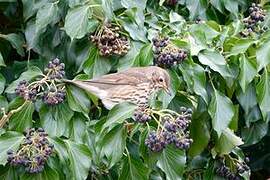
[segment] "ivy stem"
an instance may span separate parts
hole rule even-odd
[[[16,109],[12,110],[7,114],[4,114],[0,121],[0,128],[4,128],[3,127],[13,114],[16,113],[22,109],[29,101],[26,100],[23,104]]]

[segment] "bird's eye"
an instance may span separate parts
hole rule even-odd
[[[163,82],[163,78],[159,78],[159,82]]]

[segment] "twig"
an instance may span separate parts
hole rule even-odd
[[[23,104],[16,109],[12,110],[7,114],[4,113],[4,114],[0,121],[0,128],[4,128],[3,127],[8,121],[13,114],[21,110],[24,106],[25,105],[30,101],[25,101]]]

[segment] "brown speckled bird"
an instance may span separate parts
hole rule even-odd
[[[117,104],[124,102],[129,102],[137,105],[140,107],[144,107],[148,105],[148,99],[152,93],[161,89],[165,90],[169,95],[170,93],[169,89],[170,85],[170,77],[168,73],[164,69],[153,66],[148,67],[137,67],[131,68],[127,70],[115,73],[106,75],[96,78],[89,80],[66,80],[66,82],[71,83],[95,95],[102,100],[102,102],[107,109],[110,109]]]

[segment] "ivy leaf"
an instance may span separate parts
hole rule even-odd
[[[200,17],[205,16],[206,5],[208,5],[204,2],[206,1],[200,0],[187,0],[189,1],[184,1],[186,2],[186,6],[189,11],[190,15],[189,13],[189,18],[193,20],[194,19],[197,17]]]
[[[126,157],[123,163],[123,167],[120,175],[119,180],[127,180],[125,179],[134,180],[139,180],[137,179],[144,180],[148,180],[149,178],[150,170],[145,166],[141,160],[131,156],[127,156],[129,157]]]
[[[23,46],[25,42],[23,37],[20,35],[14,33],[10,33],[12,34],[4,35],[0,36],[2,37],[8,41],[9,41],[12,46],[12,47],[16,49],[18,54],[22,56],[23,56],[25,55],[24,51]]]
[[[213,51],[207,50],[203,50],[205,51],[200,52],[198,57],[200,62],[204,65],[208,66],[214,71],[219,72],[222,77],[230,77],[232,76],[227,66],[227,64],[224,58],[220,53]]]
[[[67,97],[68,103],[70,107],[73,111],[80,112],[81,112],[86,116],[84,117],[88,117],[88,115],[90,107],[90,101],[88,97],[85,92],[81,89],[72,85],[67,85],[69,86],[66,86]]]
[[[245,93],[240,89],[241,90],[237,91],[237,99],[244,110],[246,114],[251,111],[251,110],[257,103],[256,94],[256,90],[254,86],[255,85],[249,84],[245,92]]]
[[[220,137],[216,142],[215,149],[215,151],[222,155],[223,154],[229,154],[231,152],[234,147],[239,146],[243,144],[243,141],[237,136],[228,128],[226,128],[222,133]]]
[[[133,65],[136,66],[148,66],[152,64],[153,64],[153,57],[152,44],[149,43],[149,44],[144,45],[141,49],[135,60]]]
[[[113,0],[102,0],[102,7],[104,11],[105,13],[106,11],[105,15],[110,21],[113,17],[114,16],[113,11],[113,6],[114,2],[111,1]]]
[[[85,135],[86,127],[86,123],[85,123],[87,119],[80,113],[76,113],[72,118],[70,121],[70,127],[69,125],[70,131],[70,139],[74,141],[79,143],[83,143],[83,136]]]
[[[111,68],[111,65],[109,61],[105,58],[99,55],[99,51],[98,48],[94,47],[92,48],[90,48],[90,50],[89,54],[88,59],[84,62],[83,67],[84,72],[89,75],[93,78],[94,77],[103,75],[109,72]]]
[[[184,21],[184,18],[177,13],[172,11],[171,10],[169,15],[170,23],[172,23]]]
[[[126,145],[127,130],[126,129],[123,125],[119,125],[119,126],[114,127],[110,132],[106,133],[101,143],[102,151],[101,149],[102,154],[105,154],[109,161],[109,168],[110,168],[116,164],[121,158],[125,149]]]
[[[146,31],[145,27],[142,27],[133,22],[123,21],[123,26],[125,30],[129,33],[130,37],[134,40],[145,42],[147,42],[146,33]]]
[[[83,180],[87,178],[89,169],[91,165],[91,153],[87,146],[82,144],[78,144],[74,142],[67,140],[64,141],[68,152],[69,162],[70,160],[69,169],[73,178],[74,179],[79,180]]]
[[[8,102],[5,96],[1,96],[0,94],[0,109],[3,108],[6,110],[8,107]],[[1,115],[3,114],[1,113],[0,113]]]
[[[224,5],[224,6],[226,9],[237,17],[238,9],[238,2],[233,0],[225,0],[227,1],[223,1]]]
[[[227,57],[228,56],[231,56],[241,54],[246,52],[247,50],[251,45],[252,44],[255,42],[250,39],[238,39],[233,41],[235,41],[235,44],[234,42],[233,46],[228,53]]]
[[[61,104],[53,106],[49,106],[44,104],[41,108],[39,112],[40,120],[41,118],[41,124],[45,131],[51,136],[55,136],[59,137],[64,135],[67,130],[69,126],[69,122],[71,119],[74,113],[70,108],[67,103],[62,103],[64,104]]]
[[[256,75],[257,73],[256,68],[256,64],[247,58],[246,55],[241,55],[239,59],[240,63],[240,71],[239,78],[240,82],[239,82],[241,87],[244,93],[246,90],[248,85],[253,79]]]
[[[44,170],[40,173],[35,174],[27,173],[23,174],[20,178],[20,180],[34,180],[32,179],[39,180],[60,180],[59,174],[54,170],[48,166],[45,166]]]
[[[221,133],[227,128],[231,121],[234,115],[234,107],[230,99],[217,90],[215,88],[214,91],[209,107],[208,111],[212,119],[212,124],[213,128],[217,133],[220,138]]]
[[[257,50],[256,53],[257,64],[258,64],[257,70],[258,72],[265,67],[270,63],[270,40],[267,41],[262,44],[261,45]]]
[[[18,108],[20,108],[18,112],[15,113],[10,117],[9,122],[9,129],[14,130],[19,132],[23,132],[24,131],[28,128],[32,127],[32,117],[34,110],[34,104],[30,101],[25,101],[23,105]]]
[[[18,176],[18,174],[15,167],[7,166],[3,167],[3,168],[1,167],[0,175],[0,179],[11,180],[20,180]]]
[[[128,8],[126,9],[137,7],[135,8],[143,10],[145,9],[147,0],[140,0],[136,1],[130,0],[121,0],[121,3],[123,7]]]
[[[141,49],[143,46],[143,44],[139,42],[133,41],[131,41],[130,45],[131,47],[127,54],[119,59],[119,60],[118,70],[124,70],[129,68],[133,66],[134,66],[135,62],[138,56],[139,57],[140,57],[140,53]]]
[[[51,23],[56,23],[58,20],[59,15],[58,11],[58,7],[56,3],[48,3],[46,4],[40,8],[38,10],[36,17],[36,31],[40,31],[42,29],[47,28],[45,27]]]
[[[122,103],[113,107],[110,111],[107,117],[107,119],[102,128],[103,130],[107,128],[111,129],[115,126],[119,124],[122,124],[126,119],[131,117],[133,114],[136,107],[134,104],[126,103]]]
[[[64,164],[67,162],[68,158],[68,153],[64,140],[63,142],[60,138],[56,137],[52,138],[48,137],[49,142],[53,144],[57,154],[61,163]]]
[[[167,146],[163,151],[157,163],[157,165],[166,175],[166,179],[170,180],[181,179],[182,179],[184,171],[186,160],[185,152],[181,150],[175,148],[171,146]]]
[[[183,64],[180,66],[179,67],[183,75],[183,77],[189,88],[190,89],[194,91],[197,95],[201,96],[206,103],[208,103],[208,95],[206,89],[206,81],[205,72],[203,68],[199,65],[195,63],[191,62],[193,63],[187,63]]]
[[[189,150],[189,155],[191,155],[193,157],[200,154],[208,144],[208,143],[210,139],[210,133],[209,129],[207,125],[207,117],[200,115],[200,119],[196,118],[195,120],[193,117],[192,122],[190,127],[191,137],[193,140],[193,142]]]
[[[7,152],[10,148],[11,149],[16,152],[22,142],[24,138],[24,137],[21,133],[10,131],[8,131],[0,136],[0,163],[1,165],[5,165],[7,162]]]
[[[267,71],[268,70],[265,70],[262,76],[260,81],[256,87],[257,96],[257,100],[259,104],[260,108],[261,109],[264,120],[266,120],[268,121],[270,117],[269,115],[270,111],[269,106],[270,108],[270,84],[269,75]]]
[[[254,123],[249,127],[243,127],[241,130],[241,136],[243,139],[245,143],[244,146],[249,146],[257,143],[266,135],[268,131],[269,125],[268,123],[263,121],[259,121],[259,122]]]
[[[8,93],[15,93],[15,90],[18,85],[20,81],[24,80],[29,81],[34,78],[38,76],[41,76],[43,74],[41,70],[38,67],[34,66],[30,66],[28,70],[22,73],[18,79],[14,81],[6,88],[5,92]]]
[[[5,63],[2,55],[0,51],[0,67],[3,66],[1,67],[6,67],[6,64]]]
[[[85,5],[81,6],[78,6],[74,8],[69,9],[65,19],[65,23],[64,28],[66,32],[71,39],[72,40],[76,38],[77,39],[79,39],[83,37],[88,33],[89,23],[89,19],[92,15],[92,12],[89,6]]]
[[[4,90],[6,81],[4,76],[0,73],[0,93],[1,95]]]

